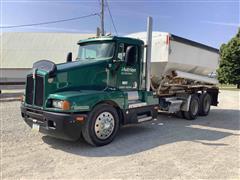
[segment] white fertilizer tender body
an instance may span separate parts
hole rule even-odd
[[[151,41],[147,41],[147,32],[141,32],[128,35],[127,37],[130,37],[143,40],[145,42],[146,46],[151,45],[151,52],[150,57],[146,64],[151,64],[149,68],[146,69],[145,76],[141,79],[145,79],[150,82],[151,91],[155,91],[156,95],[159,97],[160,111],[171,113],[175,113],[182,117],[184,117],[189,120],[193,120],[198,116],[204,116],[208,115],[211,105],[217,106],[218,102],[218,95],[219,91],[216,85],[218,82],[216,78],[216,70],[219,64],[219,50],[214,48],[169,33],[163,32],[153,32]],[[150,81],[146,78],[145,77],[150,77]],[[148,36],[149,39],[152,36]]]
[[[219,56],[218,49],[213,48],[190,40],[168,33],[164,32],[153,32],[152,37],[151,65],[151,75],[160,77],[166,74],[168,74],[174,71],[180,76],[184,78],[189,79],[200,81],[212,84],[216,84],[217,80],[211,77],[211,75],[215,75],[219,62]],[[131,37],[143,40],[146,44],[146,32],[141,32],[128,35],[128,37]]]

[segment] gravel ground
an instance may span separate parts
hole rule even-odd
[[[240,116],[239,91],[223,91],[220,95],[220,102],[219,107],[212,109],[209,117],[200,117],[194,121],[189,121],[166,115],[159,115],[158,120],[142,124],[125,127],[121,129],[115,141],[106,146],[100,147],[92,147],[81,140],[77,142],[70,142],[59,140],[37,133],[32,132],[28,126],[23,121],[20,115],[19,102],[0,102],[0,109],[2,114],[1,123],[1,175],[2,179],[73,179],[85,178],[92,179],[100,178],[105,179],[109,178],[138,179],[200,179],[240,179]]]

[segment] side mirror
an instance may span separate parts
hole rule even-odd
[[[67,55],[66,62],[72,62],[72,52],[69,52]]]
[[[135,64],[136,58],[136,47],[134,46],[128,46],[126,52],[125,59],[126,65],[131,65]]]

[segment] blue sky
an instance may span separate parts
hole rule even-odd
[[[153,17],[154,22],[153,29],[156,31],[165,31],[209,45],[217,48],[223,43],[227,42],[231,37],[235,35],[240,23],[240,4],[239,0],[147,0],[108,0],[109,4],[119,35],[125,35],[129,33],[137,32],[146,30],[146,20],[149,15]],[[5,0],[1,0],[1,26],[26,24],[70,18],[94,13],[100,11],[100,7],[99,0],[93,0],[83,1],[79,0],[57,1],[53,0],[51,1]],[[100,20],[98,16],[72,21],[46,25],[19,28],[5,29],[0,29],[3,31],[30,32],[28,31],[43,32],[68,32],[91,33],[95,33],[96,27],[100,25]],[[105,28],[107,32],[115,33],[106,8]]]

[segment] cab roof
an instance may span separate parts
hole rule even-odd
[[[78,44],[86,43],[91,42],[107,41],[120,41],[124,43],[134,44],[139,45],[143,45],[144,43],[143,41],[138,39],[127,37],[110,36],[102,36],[100,37],[94,37],[86,39],[80,40],[79,39]]]

